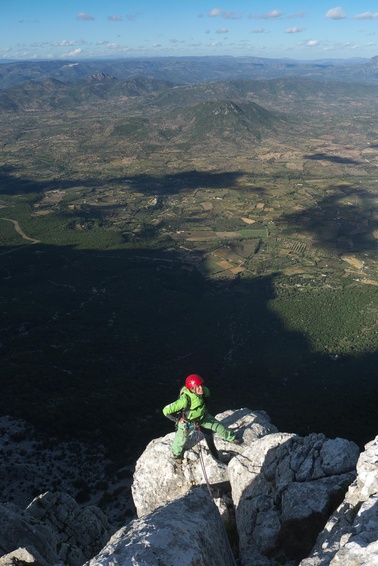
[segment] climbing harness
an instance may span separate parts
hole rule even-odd
[[[201,466],[203,474],[207,487],[209,493],[213,501],[215,506],[214,497],[210,485],[205,466],[202,448],[200,441],[201,440],[200,435],[201,431],[200,426],[198,422],[195,423],[195,428],[197,431],[197,445],[199,449],[200,458]],[[225,527],[223,521],[222,522],[224,536],[231,563],[235,566],[237,566],[230,544]]]
[[[190,411],[191,411],[191,399],[187,393],[186,395],[185,391],[186,387],[182,387],[179,392],[178,401],[181,397],[185,393],[187,404],[184,408],[174,413],[172,413],[167,417],[174,417],[176,421],[176,425],[177,425],[180,418],[188,419]],[[207,403],[207,398],[204,393],[202,397],[202,401],[204,406],[206,407]]]

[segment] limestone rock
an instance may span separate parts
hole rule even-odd
[[[23,556],[22,561],[27,562],[26,556],[33,557],[34,561],[42,566],[46,563],[51,565],[60,562],[70,566],[81,566],[85,560],[89,558],[99,551],[109,538],[111,533],[106,517],[99,509],[93,506],[81,509],[72,497],[62,493],[53,493],[47,492],[32,501],[28,507],[24,510],[18,508],[14,505],[0,505],[0,549],[4,565],[14,563],[17,558],[15,554]]]
[[[329,516],[343,499],[346,487],[355,479],[355,468],[358,457],[358,447],[353,443],[343,439],[328,440],[321,434],[312,434],[304,438],[292,434],[278,433],[268,435],[256,440],[239,455],[232,459],[228,467],[232,489],[233,500],[236,508],[236,520],[240,543],[240,550],[243,566],[258,566],[274,564],[276,559],[296,563],[308,554]]]
[[[342,439],[327,439],[323,434],[311,434],[303,438],[294,434],[278,433],[265,413],[241,409],[216,416],[245,441],[239,447],[214,436],[221,462],[213,459],[204,440],[195,438],[188,441],[183,464],[179,467],[170,456],[173,433],[151,442],[136,464],[132,489],[139,517],[120,530],[106,543],[111,533],[106,520],[99,509],[92,507],[81,509],[71,497],[58,493],[47,493],[37,498],[23,511],[14,504],[0,505],[0,566],[26,565],[43,566],[112,566],[128,564],[155,566],[162,564],[166,566],[222,566],[234,563],[225,531],[238,532],[239,542],[238,562],[243,566],[347,566],[378,566],[378,437],[368,444],[361,456],[355,443]]]
[[[171,446],[175,433],[171,433],[162,438],[156,439],[149,443],[136,465],[132,487],[132,494],[139,518],[152,512],[160,506],[184,496],[194,485],[205,485],[205,478],[201,463],[201,453],[208,480],[211,485],[215,486],[229,481],[226,461],[243,450],[243,446],[260,437],[277,431],[276,427],[271,424],[268,415],[263,412],[253,412],[247,408],[234,411],[228,411],[215,417],[236,432],[237,436],[245,442],[240,446],[235,446],[214,434],[214,440],[221,457],[222,461],[216,461],[211,455],[203,438],[198,444],[197,432],[194,430],[192,438],[188,440],[183,464],[179,466],[174,462],[171,452]]]
[[[301,566],[340,566],[348,564],[355,566],[378,566],[378,436],[366,445],[357,462],[357,479],[350,486],[344,500],[328,521],[318,538],[310,556],[301,562]]]
[[[264,411],[252,411],[246,408],[235,410],[228,410],[222,413],[217,414],[216,418],[222,422],[225,426],[236,433],[237,437],[243,441],[243,445],[249,445],[255,440],[269,434],[278,432],[277,428],[272,424],[269,415]],[[218,436],[214,436],[218,450],[229,450],[230,446],[229,443]],[[242,445],[238,451],[243,451]]]
[[[1,557],[0,558],[0,566],[28,566],[32,565],[37,566],[50,566],[41,556],[34,547],[31,546],[26,548],[19,548],[12,552]]]
[[[187,443],[183,465],[179,466],[173,461],[170,451],[174,433],[151,442],[137,462],[132,490],[139,518],[148,515],[167,503],[184,497],[194,485],[206,486],[204,470],[213,493],[219,491],[219,496],[215,501],[224,520],[232,525],[234,505],[239,538],[242,566],[272,566],[277,560],[287,564],[296,564],[310,552],[329,517],[343,499],[347,488],[356,477],[355,469],[359,451],[354,443],[344,439],[327,439],[323,434],[312,434],[304,438],[292,434],[278,433],[265,413],[254,413],[246,408],[238,411],[228,411],[216,417],[245,441],[239,446],[228,443],[215,435],[216,446],[222,457],[222,462],[214,460],[203,440],[198,443],[193,439]]]
[[[85,566],[147,565],[152,566],[162,565],[167,566],[228,566],[232,563],[230,552],[222,522],[216,507],[207,491],[202,488],[195,488],[183,497],[158,509],[149,515],[133,521],[114,535],[104,549],[94,558],[87,562]]]

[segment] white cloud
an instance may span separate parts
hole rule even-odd
[[[255,15],[257,14],[250,14],[248,17],[251,19],[259,18],[260,19],[271,19],[283,17],[284,13],[278,10],[273,10],[266,14]]]
[[[213,8],[209,13],[208,16],[211,17],[215,17],[219,15],[221,15],[222,11],[221,10],[217,8]]]
[[[367,19],[378,19],[378,12],[373,13],[371,12],[364,12],[353,17],[356,19],[362,19],[360,20]]]
[[[217,30],[216,29],[216,33],[222,34],[224,33],[228,33],[229,30],[226,28],[221,28]]]
[[[301,12],[294,13],[287,16],[287,18],[302,18],[306,16],[306,12],[300,11]]]
[[[238,19],[242,18],[242,14],[236,12],[232,10],[227,11],[223,11],[218,8],[213,8],[208,14],[209,17],[215,17],[220,16],[224,18],[225,19]],[[202,15],[198,16],[202,18]]]
[[[285,33],[299,33],[304,31],[304,28],[294,27],[290,27],[292,28],[287,28],[285,31]]]
[[[259,28],[258,29],[254,29],[253,28],[252,33],[264,33],[265,29],[263,28]]]
[[[349,41],[350,42],[338,42],[334,44],[324,46],[322,51],[337,51],[344,50],[342,51],[349,50],[354,50],[361,49],[361,46],[356,44]]]
[[[83,51],[79,48],[76,49],[70,52],[63,54],[63,57],[74,57],[80,54]]]
[[[77,19],[87,21],[94,20],[95,18],[89,14],[82,12],[81,12],[77,14]]]
[[[54,41],[48,43],[49,46],[54,47],[72,47],[76,45],[84,45],[86,42],[83,40],[78,41],[76,40],[63,40],[58,42]]]
[[[336,19],[336,20],[340,19],[344,19],[347,17],[345,13],[343,11],[341,7],[336,7],[329,10],[328,11],[325,16],[327,18],[332,19]]]
[[[234,11],[228,11],[223,13],[222,12],[222,16],[226,19],[239,19],[243,16],[240,14],[238,14]]]
[[[123,18],[121,16],[117,15],[111,15],[110,17],[109,15],[107,19],[111,21],[123,21]]]
[[[298,42],[297,44],[298,46],[315,47],[319,45],[321,43],[317,40],[313,40],[311,38],[310,40],[306,40]]]

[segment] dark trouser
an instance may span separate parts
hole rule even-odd
[[[210,452],[213,457],[218,460],[219,458],[219,453],[215,445],[213,436],[213,432],[200,427],[200,429],[204,437]]]

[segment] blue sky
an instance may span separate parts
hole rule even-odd
[[[189,0],[0,0],[0,59],[67,59],[78,60],[96,58],[227,55],[264,57],[268,58],[319,59],[362,57],[369,58],[378,55],[378,2],[369,0],[348,0],[339,5],[333,1],[275,0],[252,1],[236,0]]]

